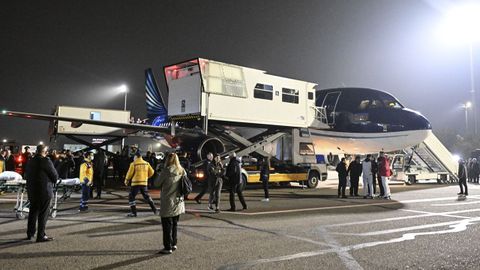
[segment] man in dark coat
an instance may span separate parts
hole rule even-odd
[[[347,170],[345,160],[345,158],[342,158],[340,162],[337,166],[336,169],[336,170],[338,174],[339,183],[338,186],[338,198],[342,197],[343,198],[347,198],[347,196],[345,194],[347,179]]]
[[[43,145],[38,145],[35,157],[29,161],[26,170],[27,189],[30,205],[28,218],[27,239],[30,240],[34,236],[36,224],[38,219],[37,242],[44,242],[53,240],[53,238],[49,237],[45,234],[45,229],[49,213],[50,202],[53,197],[53,186],[59,178],[51,160],[46,157],[47,153],[47,147]]]
[[[60,179],[69,179],[75,167],[75,163],[72,157],[71,156],[67,156],[67,152],[62,152],[59,156],[56,163],[55,168],[58,174]]]
[[[5,158],[5,167],[6,171],[15,171],[15,157],[11,154],[11,150],[7,150],[7,156]]]
[[[101,199],[102,188],[104,185],[105,178],[106,174],[107,159],[105,154],[104,151],[100,150],[94,155],[93,165],[94,173],[93,178],[93,182],[96,188],[97,194],[95,198],[96,199]],[[93,189],[92,192],[93,194]]]
[[[459,179],[460,193],[457,194],[459,195],[463,195],[467,196],[468,195],[468,191],[467,182],[468,174],[465,162],[463,159],[460,159],[459,162],[458,171],[457,175]],[[463,187],[465,188],[465,192],[464,193]]]
[[[213,169],[212,170],[213,153],[209,153],[207,154],[207,158],[205,161],[203,165],[204,173],[205,171],[205,177],[201,189],[200,193],[193,199],[199,204],[201,204],[201,198],[208,192],[209,194],[212,187],[212,184],[216,179],[214,174],[212,173]],[[209,208],[210,210],[211,206],[209,203]],[[180,163],[182,163],[181,160]],[[183,163],[182,166],[183,168]]]
[[[236,153],[231,153],[230,160],[226,170],[226,175],[228,178],[228,182],[230,186],[230,191],[229,189],[230,197],[230,204],[231,208],[226,211],[236,211],[235,201],[234,203],[235,192],[236,192],[243,207],[243,211],[247,209],[247,206],[243,196],[242,189],[241,187],[243,183],[242,179],[240,162],[236,159]]]
[[[350,164],[347,171],[347,175],[349,172],[350,176],[351,185],[350,188],[350,196],[359,196],[358,194],[358,190],[359,178],[362,173],[362,165],[360,160],[360,156],[356,156],[355,160],[352,162]]]

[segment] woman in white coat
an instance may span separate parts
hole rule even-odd
[[[159,185],[161,190],[160,213],[163,231],[163,240],[164,248],[158,253],[165,254],[170,254],[177,249],[177,224],[179,220],[179,215],[185,213],[184,197],[180,195],[180,184],[182,175],[186,173],[180,164],[178,156],[174,153],[170,153],[167,157],[165,165],[165,169],[161,171]]]

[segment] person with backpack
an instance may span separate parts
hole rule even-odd
[[[186,194],[181,194],[183,177],[186,173],[185,169],[180,164],[178,157],[175,153],[170,153],[167,157],[165,164],[165,167],[160,174],[159,187],[161,191],[160,213],[163,232],[163,242],[164,248],[157,253],[164,254],[170,254],[177,249],[177,225],[181,214],[185,213],[184,196]]]
[[[154,170],[148,162],[144,161],[139,151],[134,156],[134,162],[131,163],[125,179],[125,185],[130,187],[129,200],[129,204],[132,211],[126,216],[131,217],[137,217],[136,203],[135,198],[139,191],[150,206],[153,213],[157,216],[157,209],[153,201],[148,192],[147,183],[148,185],[148,178],[152,177],[154,173]]]

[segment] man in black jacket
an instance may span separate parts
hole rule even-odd
[[[205,161],[203,165],[205,176],[203,183],[203,185],[200,192],[194,199],[198,204],[201,204],[201,200],[205,193],[210,193],[210,191],[212,187],[212,183],[216,180],[215,176],[211,173],[212,171],[212,167],[213,155],[214,154],[209,152],[207,155],[207,159]],[[188,170],[182,162],[180,159],[180,162],[185,169]],[[212,206],[209,204],[208,208],[211,210]]]
[[[350,192],[350,196],[359,196],[358,193],[359,177],[361,176],[362,172],[362,165],[360,161],[360,156],[356,156],[354,161],[350,163],[347,173],[351,174],[350,175],[350,177],[351,185],[349,191]]]
[[[347,170],[345,160],[345,158],[342,158],[340,163],[337,164],[336,170],[338,174],[339,183],[338,186],[338,198],[342,197],[343,198],[347,198],[347,196],[345,194],[347,179]]]
[[[102,187],[103,189],[107,168],[107,158],[103,150],[98,150],[96,154],[94,155],[93,166],[94,169],[93,182],[96,188],[97,194],[95,198],[96,199],[101,199]],[[93,189],[92,192],[93,194]]]
[[[230,155],[230,160],[226,170],[226,175],[228,178],[228,182],[230,185],[230,191],[229,189],[230,197],[230,204],[231,208],[226,211],[236,211],[236,208],[234,200],[234,193],[236,192],[243,207],[243,211],[247,209],[247,206],[243,196],[241,185],[242,185],[241,167],[240,162],[236,159],[236,154],[235,152]]]
[[[27,190],[30,203],[29,214],[28,218],[27,239],[30,240],[34,236],[36,224],[38,219],[37,242],[44,242],[53,240],[53,238],[49,237],[45,234],[45,229],[49,213],[50,202],[53,197],[53,186],[59,178],[51,160],[46,157],[47,153],[47,147],[43,145],[38,145],[35,157],[29,161],[26,170]]]

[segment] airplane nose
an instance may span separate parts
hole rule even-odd
[[[430,123],[428,119],[418,112],[414,111],[408,111],[408,119],[406,125],[407,129],[412,130],[423,130],[430,129],[432,128]]]

